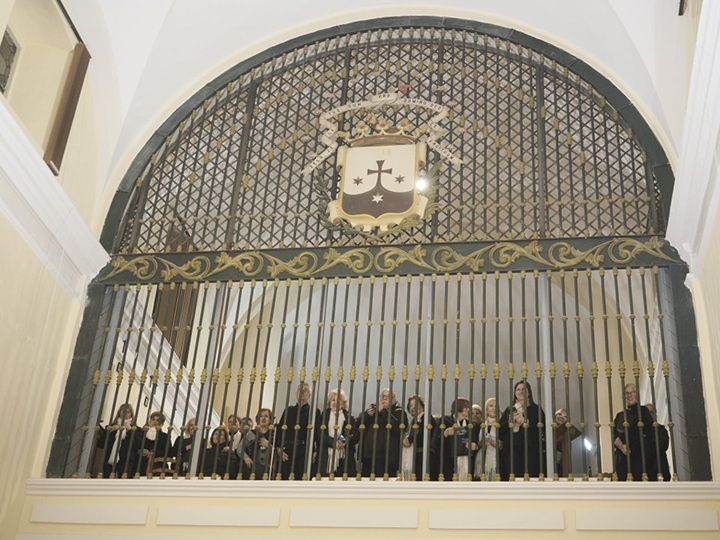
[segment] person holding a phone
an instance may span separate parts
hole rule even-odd
[[[541,407],[534,402],[531,385],[526,381],[518,381],[514,387],[514,395],[513,404],[505,409],[500,421],[499,437],[502,443],[501,451],[500,470],[501,479],[506,480],[510,479],[511,475],[515,477],[537,477],[541,474],[546,474],[545,457],[545,443],[544,432],[545,416]]]
[[[348,477],[355,477],[357,472],[355,451],[359,434],[355,420],[348,410],[347,394],[341,389],[336,388],[330,391],[327,401],[327,407],[322,414],[321,421],[316,436],[319,443],[319,471],[322,476],[327,476],[331,474],[341,477],[347,472]]]
[[[388,388],[384,388],[381,393],[377,404],[370,404],[360,417],[360,425],[365,431],[362,443],[361,456],[361,466],[362,476],[380,476],[397,477],[400,465],[400,449],[402,432],[401,425],[407,425],[407,417],[399,404],[394,393]]]

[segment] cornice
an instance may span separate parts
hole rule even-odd
[[[70,297],[80,302],[85,296],[87,285],[107,261],[108,256],[66,193],[40,157],[39,153],[13,115],[4,100],[0,100],[0,190],[0,208],[14,227],[56,279]]]
[[[197,498],[300,499],[447,500],[506,500],[529,499],[533,500],[616,501],[622,500],[635,501],[677,501],[720,500],[720,482],[629,483],[586,481],[505,482],[439,483],[383,481],[348,481],[294,482],[284,481],[262,482],[225,481],[205,479],[165,479],[112,480],[108,479],[29,479],[26,483],[26,496],[124,497],[188,497]]]

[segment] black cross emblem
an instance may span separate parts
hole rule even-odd
[[[384,173],[392,174],[392,168],[383,170],[382,167],[384,163],[384,160],[379,160],[377,161],[376,161],[378,168],[377,170],[372,170],[368,169],[367,172],[368,175],[377,173],[378,176],[377,181],[379,183],[381,179],[381,175]]]

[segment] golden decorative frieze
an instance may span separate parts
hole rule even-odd
[[[681,260],[669,253],[665,241],[657,237],[643,238],[617,238],[582,246],[565,241],[498,242],[484,245],[419,245],[404,247],[399,246],[315,249],[311,250],[287,250],[285,259],[280,249],[269,252],[252,251],[235,254],[221,252],[213,259],[207,255],[197,255],[188,259],[186,255],[143,255],[131,258],[126,255],[115,257],[99,282],[133,282],[204,281],[263,277],[310,278],[337,275],[388,275],[394,273],[413,274],[494,271],[543,267],[548,270],[560,270],[584,267],[651,266],[662,260],[672,264],[682,264]]]

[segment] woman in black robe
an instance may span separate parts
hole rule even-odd
[[[475,425],[470,429],[471,422],[469,418],[471,409],[469,399],[460,397],[451,403],[451,415],[443,417],[439,436],[442,446],[442,471],[445,481],[451,481],[457,472],[457,481],[465,481],[472,477],[472,464],[475,458],[475,454],[479,447],[478,443],[480,431],[480,425]]]
[[[224,478],[227,471],[230,479],[236,479],[238,471],[237,463],[234,452],[232,450],[227,429],[223,427],[218,427],[213,431],[209,442],[203,445],[204,449],[204,453],[201,467],[203,475],[211,477],[214,473],[220,478]]]
[[[616,415],[613,428],[615,452],[615,468],[620,481],[632,480],[637,481],[643,480],[643,473],[647,473],[647,480],[652,481],[657,480],[657,466],[655,440],[652,415],[648,409],[638,403],[637,388],[634,384],[626,384],[625,389],[625,409]],[[627,428],[623,425],[626,421],[628,424]],[[638,425],[642,420],[643,426]]]
[[[191,418],[182,429],[182,433],[174,442],[171,454],[175,459],[174,469],[181,475],[187,475],[190,471],[190,467],[194,437],[197,430],[197,422],[195,418]]]
[[[125,474],[129,479],[133,477],[137,468],[138,452],[140,445],[142,431],[137,430],[135,426],[134,410],[131,404],[127,403],[120,406],[111,424],[106,428],[99,427],[98,448],[104,449],[102,461],[103,465],[103,478],[110,478],[113,474],[118,478],[122,478]]]
[[[534,402],[531,386],[526,381],[518,381],[514,387],[514,404],[506,408],[500,420],[499,436],[501,441],[500,475],[502,480],[509,480],[512,473],[516,477],[523,477],[526,473],[530,477],[537,477],[541,474],[546,475],[546,461],[544,427],[539,427],[540,423],[545,424],[545,415],[540,406]]]
[[[168,434],[163,431],[162,427],[165,421],[165,416],[161,411],[156,411],[151,414],[147,425],[141,438],[142,442],[142,449],[140,453],[140,462],[138,472],[142,475],[152,476],[153,473],[157,473],[168,472],[167,461],[171,456],[170,440]]]
[[[428,449],[430,458],[428,462],[428,472],[430,481],[437,481],[439,476],[438,435],[438,424],[436,419],[429,415],[426,420],[424,415],[425,409],[424,399],[418,395],[412,395],[408,399],[406,408],[408,413],[408,424],[402,446],[410,451],[403,454],[414,460],[414,470],[411,464],[406,469],[415,474],[415,480],[420,481],[424,480],[422,472],[425,460],[424,446],[427,431]],[[426,422],[431,428],[426,428]]]

